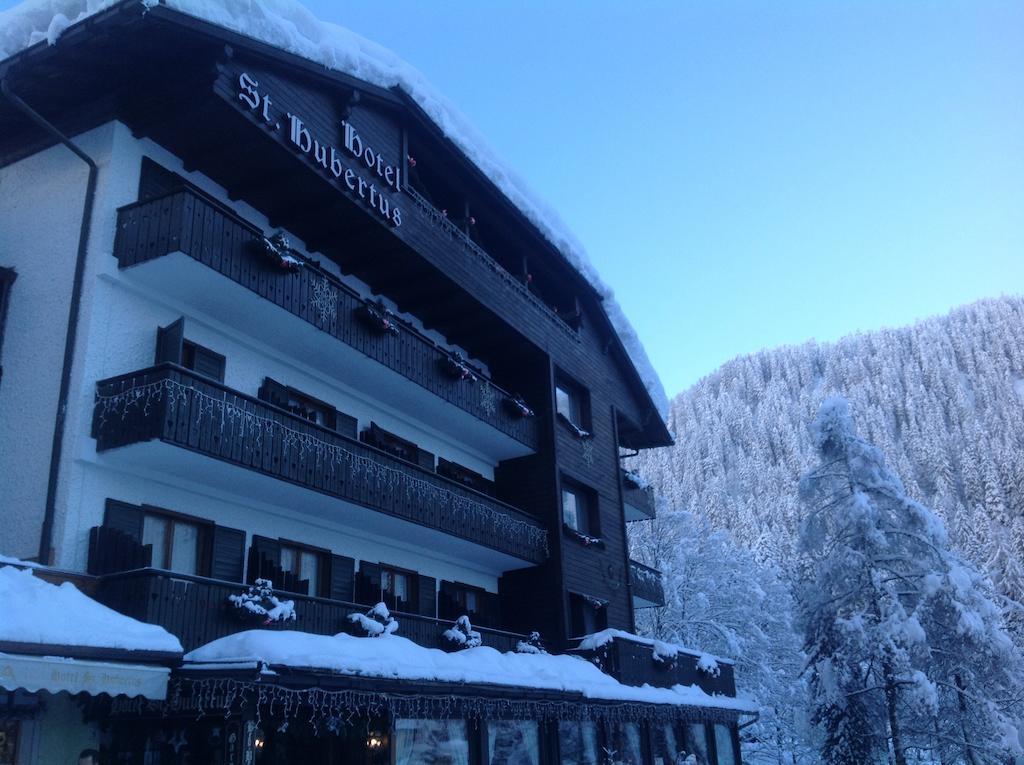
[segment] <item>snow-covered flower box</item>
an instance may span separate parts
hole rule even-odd
[[[235,595],[229,595],[228,600],[234,607],[241,618],[251,620],[257,620],[266,626],[277,623],[283,623],[297,619],[293,600],[280,600],[273,592],[273,581],[266,579],[256,579],[255,583],[249,586],[245,592]]]
[[[393,634],[398,630],[399,624],[397,620],[391,616],[389,610],[383,602],[379,602],[365,614],[355,613],[348,615],[348,621],[360,627],[367,637],[382,637]]]
[[[482,641],[480,633],[473,629],[469,616],[461,615],[457,619],[454,625],[442,633],[442,637],[447,641],[448,647],[452,647],[456,649],[461,649],[477,647],[481,645]]]
[[[577,530],[568,525],[563,523],[563,531],[571,538],[585,547],[593,547],[599,549],[604,549],[605,543],[603,539],[599,537],[592,537]]]
[[[304,265],[303,261],[295,256],[290,247],[290,241],[284,233],[279,231],[270,237],[262,236],[252,240],[250,247],[266,261],[279,269],[286,271],[296,271]]]
[[[385,306],[382,300],[378,299],[377,301],[366,301],[355,309],[356,318],[367,327],[378,334],[398,334],[400,330],[393,312]]]
[[[476,382],[478,378],[476,373],[459,353],[455,353],[446,356],[441,360],[441,364],[444,370],[451,378],[462,381]]]
[[[526,418],[533,417],[535,413],[526,403],[524,399],[518,395],[504,398],[504,403],[507,409],[513,414],[522,418]]]

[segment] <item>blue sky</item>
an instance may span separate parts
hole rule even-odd
[[[422,3],[393,0],[387,3],[310,2],[316,13],[388,46],[418,68],[463,110],[490,141],[573,228],[635,325],[672,396],[735,355],[812,338],[828,341],[854,331],[905,324],[982,297],[1024,290],[1024,4],[985,2],[629,2]]]
[[[982,297],[1024,290],[1024,3],[980,0],[774,2],[729,0],[674,2],[580,0],[499,2],[474,0],[359,2],[305,0],[314,12],[389,47],[415,66],[468,115],[490,142],[575,231],[638,330],[671,396],[736,355],[806,339],[833,340],[852,331],[902,325]]]

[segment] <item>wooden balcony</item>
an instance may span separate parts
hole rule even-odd
[[[623,489],[623,497],[626,521],[653,520],[656,516],[656,502],[653,488],[645,485],[639,485],[635,478],[628,471],[623,471],[622,485]]]
[[[634,560],[629,560],[631,590],[634,601],[634,608],[653,607],[665,606],[665,600],[661,572]]]
[[[195,190],[185,188],[155,199],[119,208],[114,253],[123,269],[179,253],[213,270],[374,361],[390,369],[452,405],[533,450],[537,449],[540,425],[537,417],[521,417],[502,403],[511,397],[507,391],[475,369],[471,379],[459,373],[449,352],[402,320],[395,318],[387,330],[359,318],[365,315],[366,303],[355,291],[311,260],[298,257],[299,267],[283,268],[266,260],[253,246],[265,233],[216,201]],[[170,280],[156,278],[156,289],[169,290]],[[191,299],[192,288],[184,286],[185,299]]]
[[[473,549],[490,548],[518,560],[537,564],[547,558],[547,531],[533,516],[424,468],[316,424],[304,418],[172,364],[165,364],[98,382],[92,429],[100,453],[129,445],[155,441],[238,466],[285,483],[344,501],[336,504],[327,499],[326,513],[342,523],[355,505],[441,533],[440,539],[451,537],[468,542]],[[232,490],[240,482],[228,475],[223,479]],[[158,458],[159,469],[169,468],[165,453]]]
[[[346,617],[353,613],[366,613],[368,606],[330,599],[280,593],[280,597],[295,601],[296,620],[267,626],[258,621],[243,618],[228,600],[228,595],[236,595],[246,590],[246,585],[146,568],[98,577],[95,598],[119,612],[148,623],[158,624],[179,638],[186,652],[218,638],[248,629],[292,629],[315,634],[332,635],[342,632],[360,635]],[[414,614],[394,612],[399,628],[396,634],[427,647],[444,647],[443,633],[453,622]],[[514,651],[518,642],[528,638],[518,634],[474,626],[481,635],[483,644],[501,651]]]
[[[573,652],[595,662],[603,670],[626,685],[639,686],[646,684],[656,687],[671,687],[676,684],[685,686],[696,685],[707,693],[735,697],[736,693],[733,663],[720,659],[713,668],[701,669],[698,664],[702,654],[680,650],[675,657],[658,656],[653,645],[616,636],[600,647],[592,650],[577,650]]]

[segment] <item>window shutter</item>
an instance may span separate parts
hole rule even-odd
[[[158,328],[156,345],[155,364],[167,363],[182,364],[184,335],[184,318],[182,317],[166,326]]]
[[[243,582],[245,531],[222,526],[214,525],[212,532],[210,574],[213,578],[233,582]]]
[[[444,619],[455,619],[460,615],[456,612],[458,607],[455,595],[455,586],[453,582],[445,580],[441,580],[440,584],[438,598],[438,617]]]
[[[418,575],[418,583],[417,590],[418,604],[417,613],[428,617],[435,618],[437,614],[436,609],[436,579],[425,575]]]
[[[357,602],[371,606],[379,602],[381,598],[381,566],[361,560],[357,580]]]
[[[342,412],[337,412],[337,416],[336,429],[338,433],[353,439],[357,439],[358,422],[356,418]]]
[[[345,556],[330,555],[330,576],[329,585],[327,589],[328,595],[331,599],[341,600],[350,602],[354,601],[354,586],[355,582],[354,559]]]
[[[477,619],[482,627],[500,628],[500,600],[497,594],[488,592],[478,593],[478,606]]]
[[[254,535],[250,546],[247,579],[248,583],[254,583],[257,578],[267,578],[275,581],[275,585],[279,585],[280,575],[280,542],[276,540]]]
[[[271,378],[266,377],[263,384],[258,391],[258,398],[275,406],[287,409],[288,399],[288,394],[285,387]]]
[[[104,520],[104,526],[115,529],[121,532],[141,544],[143,529],[143,514],[141,508],[119,501],[107,499]]]
[[[417,461],[420,466],[432,472],[435,470],[435,455],[421,448],[417,448]]]
[[[195,349],[195,358],[193,368],[196,373],[223,383],[225,370],[225,357],[222,355],[197,346]]]

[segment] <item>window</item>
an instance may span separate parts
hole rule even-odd
[[[563,524],[570,529],[582,535],[596,538],[600,536],[600,526],[597,514],[597,505],[596,498],[591,491],[581,486],[563,479],[562,488],[562,516]]]
[[[611,749],[615,751],[615,762],[623,765],[643,765],[644,761],[641,733],[639,724],[635,722],[623,722],[613,725],[611,731]]]
[[[468,765],[470,760],[468,731],[466,721],[459,720],[402,719],[395,719],[395,765]]]
[[[563,721],[558,722],[558,737],[560,765],[599,765],[599,746],[597,724],[592,721]]]
[[[413,600],[414,575],[409,572],[391,568],[381,568],[381,599],[389,609],[414,613]]]
[[[570,631],[572,637],[580,637],[598,632],[607,628],[607,621],[606,604],[586,595],[571,593],[569,597],[570,613]]]
[[[457,582],[441,581],[440,588],[438,618],[455,620],[462,615],[467,615],[475,626],[500,627],[498,596],[481,588]]]
[[[691,723],[686,726],[687,741],[686,746],[686,754],[692,754],[699,765],[710,765],[709,748],[708,744],[707,727],[702,723]]]
[[[3,340],[8,306],[11,287],[16,277],[16,273],[13,269],[0,267],[0,351],[2,351]],[[0,366],[0,375],[2,375],[2,366]]]
[[[260,399],[329,429],[334,430],[350,438],[355,438],[357,430],[357,419],[339,411],[330,404],[267,377],[257,393]]]
[[[174,516],[145,511],[143,515],[142,545],[152,545],[152,567],[183,574],[196,575],[200,573],[200,552],[203,529],[198,523]]]
[[[736,765],[737,760],[734,742],[733,731],[729,726],[717,722],[714,726],[716,748],[718,765]]]
[[[556,414],[579,431],[587,431],[590,427],[589,395],[583,387],[569,380],[564,375],[557,375],[555,385]]]
[[[280,548],[280,568],[283,572],[291,574],[298,581],[305,580],[309,581],[308,594],[315,597],[326,597],[321,584],[321,560],[324,553],[314,549],[287,542],[282,542]]]
[[[536,721],[511,720],[492,721],[487,721],[487,752],[484,761],[487,765],[539,765],[540,759],[538,725]]]
[[[174,363],[196,372],[196,373],[223,383],[224,379],[226,361],[224,356],[184,338],[184,318],[180,318],[167,326],[158,328],[157,334],[155,364]]]

